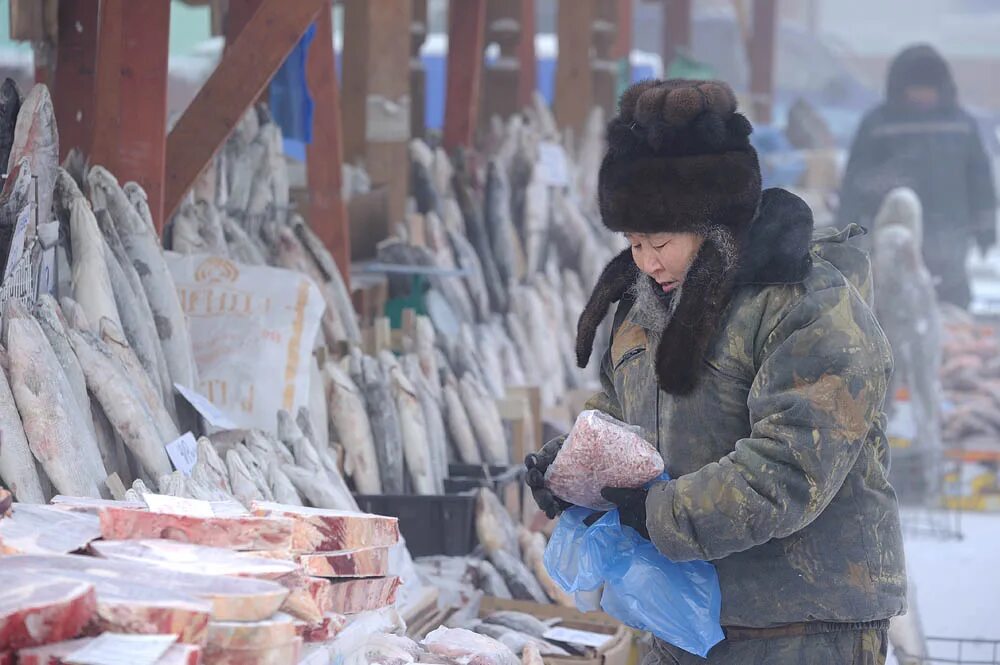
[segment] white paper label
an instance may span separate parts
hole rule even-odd
[[[238,429],[238,425],[234,422],[224,413],[204,396],[194,390],[177,383],[173,385],[181,394],[199,413],[212,426],[217,428],[226,430],[231,429]]]
[[[213,518],[215,514],[210,503],[206,501],[156,494],[146,493],[142,497],[150,511],[171,514],[204,518]]]
[[[104,633],[65,658],[65,662],[77,665],[154,665],[170,648],[179,638],[175,635],[144,635]]]
[[[196,440],[191,432],[186,432],[184,435],[166,445],[166,450],[171,461],[176,469],[186,476],[190,476],[193,468],[197,461],[197,444]]]
[[[555,627],[545,632],[543,636],[546,640],[562,642],[596,648],[600,648],[609,642],[614,637],[611,635],[560,627]]]
[[[11,276],[18,262],[22,257],[24,253],[27,230],[32,217],[33,203],[29,203],[18,215],[12,240],[10,246],[10,250],[4,272],[4,280]]]
[[[536,165],[540,170],[541,178],[547,185],[557,187],[568,186],[569,180],[566,155],[561,145],[553,142],[540,142],[539,147],[539,159]]]

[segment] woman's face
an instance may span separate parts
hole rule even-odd
[[[630,243],[634,261],[641,271],[655,280],[665,293],[669,293],[681,285],[703,242],[702,236],[694,233],[661,233],[647,234],[629,233],[625,234]]]

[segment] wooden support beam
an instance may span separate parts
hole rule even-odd
[[[689,52],[691,47],[692,17],[692,0],[664,0],[665,8],[663,15],[663,35],[662,56],[664,68],[668,68],[678,53]]]
[[[520,0],[521,34],[521,39],[518,45],[519,70],[520,74],[517,98],[519,107],[524,108],[532,102],[532,97],[537,87],[537,59],[535,49],[536,19],[535,14],[535,0]]]
[[[411,0],[344,0],[344,45],[342,110],[345,159],[353,162],[363,160],[374,185],[386,185],[389,201],[389,214],[386,227],[376,230],[381,238],[387,237],[391,223],[403,222],[409,186],[409,168],[408,145],[411,134],[410,68],[411,42],[407,38],[412,23]]]
[[[446,150],[451,151],[460,146],[472,146],[478,113],[478,103],[482,79],[486,0],[466,0],[449,4],[449,36],[447,60],[447,81],[445,121],[443,141]]]
[[[261,5],[167,137],[165,215],[171,216],[197,177],[232,131],[240,118],[258,97],[322,8],[327,6],[327,0],[301,0],[291,3],[280,0],[263,0]]]
[[[307,178],[309,194],[308,222],[333,255],[345,283],[350,290],[350,238],[345,204],[341,196],[342,141],[341,136],[340,103],[333,45],[332,7],[329,5],[318,14],[315,38],[310,45],[306,63],[307,83],[314,102],[312,141],[307,146]]]
[[[633,40],[633,5],[632,0],[615,0],[616,10],[616,28],[615,40],[611,50],[611,57],[618,59],[630,57]]]
[[[750,65],[750,87],[753,105],[753,121],[768,124],[772,119],[775,37],[777,21],[776,0],[754,0],[753,7],[752,30],[749,47]]]
[[[152,215],[158,231],[164,226],[163,193],[167,100],[170,0],[145,0],[141,3],[122,0],[103,0],[100,7],[94,106],[93,136],[88,154],[91,163],[106,166],[122,182],[134,180],[146,190]]]
[[[411,101],[410,126],[412,136],[421,138],[425,137],[426,127],[425,111],[426,99],[426,70],[419,54],[428,34],[427,0],[412,0],[413,8],[410,31],[411,56],[410,63],[410,87]]]
[[[95,112],[94,86],[95,82],[95,69],[98,46],[98,24],[99,0],[62,0],[58,7],[58,42],[55,56],[56,60],[52,90],[59,136],[60,160],[74,147],[86,151],[90,149]]]
[[[580,136],[593,102],[593,91],[591,69],[591,34],[595,10],[594,0],[575,0],[571,2],[560,1],[558,11],[558,37],[559,51],[557,64],[554,112],[560,128],[572,128],[576,136]]]
[[[618,76],[618,61],[612,52],[616,38],[618,14],[618,0],[596,0],[595,13],[592,29],[592,37],[594,53],[591,63],[592,67],[593,103],[604,110],[605,118],[611,118],[616,107]]]
[[[141,2],[130,1],[123,4],[120,82],[119,143],[116,174],[122,182],[131,180],[139,183],[146,192],[151,213],[158,232],[162,231],[165,221],[163,206],[166,145],[170,0],[145,0]]]
[[[530,38],[522,31],[521,2],[508,0],[488,0],[485,34],[485,43],[489,45],[497,44],[500,51],[499,57],[491,63],[484,63],[485,70],[482,79],[482,94],[483,102],[479,118],[480,123],[484,126],[495,116],[505,119],[521,110],[519,96],[521,72],[520,52],[522,40]]]
[[[94,117],[92,141],[87,152],[90,163],[103,166],[115,174],[118,170],[118,153],[120,136],[122,41],[123,0],[101,0],[98,22],[98,39],[94,91]]]
[[[225,40],[225,48],[228,50],[236,40],[262,3],[262,0],[227,0],[223,21],[223,25]]]

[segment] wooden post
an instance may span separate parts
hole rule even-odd
[[[411,50],[410,67],[410,80],[411,102],[410,124],[412,137],[423,138],[426,132],[425,106],[426,102],[426,70],[419,55],[428,31],[427,18],[427,0],[413,0],[413,13],[410,30],[410,46]]]
[[[485,44],[497,43],[501,52],[499,56],[493,63],[484,63],[483,88],[483,104],[479,123],[489,123],[492,117],[498,116],[504,120],[521,109],[519,97],[521,71],[520,70],[520,41],[529,37],[522,34],[521,7],[519,2],[513,3],[508,0],[489,0],[487,11]]]
[[[362,158],[374,185],[388,185],[389,199],[389,220],[393,222],[403,221],[409,184],[408,142],[410,138],[410,39],[400,38],[409,34],[412,14],[410,0],[344,0],[344,48],[342,109],[345,158],[352,162]],[[380,231],[383,238],[389,232],[387,228]]]
[[[594,56],[592,62],[592,79],[594,104],[603,108],[606,119],[612,117],[616,106],[618,75],[618,62],[612,52],[616,38],[618,11],[618,0],[596,0],[595,16],[592,26],[592,37],[594,48]]]
[[[558,4],[558,35],[559,51],[556,74],[556,86],[554,110],[560,128],[572,128],[575,136],[580,137],[594,99],[592,85],[591,62],[591,33],[594,15],[594,0],[574,0],[570,2],[564,0]]]
[[[322,8],[327,7],[327,0],[297,0],[293,4],[280,0],[263,0],[261,5],[167,137],[167,150],[165,214],[169,217],[179,205],[182,198],[243,115],[260,94]]]
[[[90,148],[94,121],[95,103],[94,97],[95,69],[98,45],[98,20],[99,0],[62,0],[58,7],[58,39],[53,90],[54,105],[59,135],[60,159],[64,158],[73,147],[86,151]]]
[[[520,0],[521,38],[518,47],[519,71],[520,75],[517,98],[519,107],[523,108],[531,104],[533,94],[537,86],[537,60],[535,50],[536,21],[535,16],[535,0]]]
[[[664,0],[665,6],[663,28],[663,49],[662,54],[663,65],[666,70],[679,52],[688,52],[691,46],[692,14],[692,0]]]
[[[342,142],[341,137],[340,104],[333,45],[332,8],[328,3],[317,17],[315,38],[309,48],[306,66],[307,82],[315,104],[313,119],[312,141],[307,146],[307,177],[309,192],[309,205],[308,222],[332,253],[346,285],[350,290],[350,240],[346,208],[341,193]]]
[[[753,7],[752,32],[749,47],[751,81],[750,86],[754,111],[753,118],[754,122],[769,123],[772,119],[772,106],[776,21],[776,0],[754,0]]]
[[[611,50],[611,57],[618,59],[630,57],[630,53],[632,49],[633,35],[633,7],[632,0],[615,0],[616,8],[616,27],[615,40]]]
[[[95,77],[93,139],[88,151],[88,157],[91,164],[103,166],[115,174],[118,170],[118,151],[120,139],[121,77],[123,0],[102,0],[99,15],[99,25]]]
[[[139,183],[146,192],[151,213],[158,232],[162,230],[164,224],[163,197],[166,151],[168,58],[169,44],[170,0],[146,0],[141,3],[130,1],[123,4],[119,110],[119,144],[116,175],[123,182],[131,180]]]
[[[447,89],[445,121],[443,141],[446,150],[451,151],[460,146],[471,146],[475,132],[482,73],[486,8],[486,0],[465,0],[451,3],[449,9],[449,36],[447,62]]]
[[[259,9],[262,0],[227,0],[223,21],[223,25],[225,40],[225,49],[228,50],[238,37],[255,12]]]

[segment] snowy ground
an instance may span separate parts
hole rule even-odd
[[[1000,514],[978,513],[962,513],[960,524],[964,539],[945,541],[927,536],[908,536],[906,540],[906,555],[909,570],[915,584],[918,607],[922,617],[925,634],[930,637],[1000,639]],[[992,644],[987,648],[964,645],[963,661],[939,661],[944,662],[979,662],[992,663]],[[931,655],[942,658],[953,658],[957,656],[954,645],[935,644],[931,642]]]

